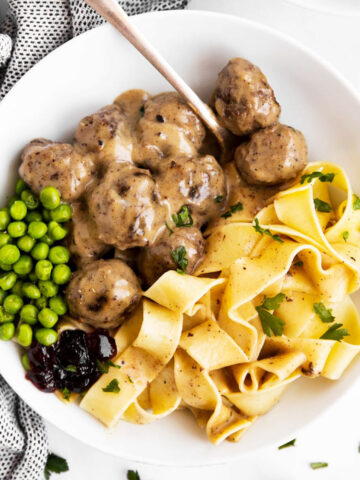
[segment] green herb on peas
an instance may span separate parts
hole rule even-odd
[[[193,224],[193,219],[191,215],[187,206],[183,205],[178,213],[172,215],[172,219],[176,227],[191,227]]]
[[[105,392],[110,393],[114,393],[116,394],[120,392],[119,382],[117,379],[113,379],[106,387],[102,389]]]

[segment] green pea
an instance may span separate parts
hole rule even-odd
[[[1,232],[0,235],[0,247],[1,247],[8,244],[12,242],[12,240],[10,236],[6,233],[5,232]]]
[[[71,276],[71,271],[68,265],[62,264],[60,265],[56,265],[53,270],[52,273],[52,281],[58,285],[62,285],[65,284],[70,280]]]
[[[36,299],[40,298],[41,295],[40,290],[35,284],[29,282],[25,282],[23,286],[23,295],[31,299]],[[0,279],[0,284],[1,282],[1,277]]]
[[[6,271],[11,271],[12,269],[12,265],[4,264],[5,263],[0,263],[0,266],[1,270]]]
[[[18,261],[13,265],[13,269],[15,273],[21,276],[27,275],[31,272],[33,267],[33,263],[32,258],[28,255],[21,255]]]
[[[17,275],[13,272],[8,272],[1,275],[0,276],[0,288],[1,288],[6,291],[12,289],[15,284],[17,279]]]
[[[29,235],[25,235],[18,239],[17,244],[18,248],[27,253],[31,251],[35,244],[35,239],[31,238]]]
[[[36,283],[37,281],[38,280],[36,275],[35,272],[30,272],[28,276],[29,281],[33,283]]]
[[[65,247],[61,246],[55,246],[50,249],[49,256],[49,260],[54,264],[64,264],[68,262],[70,258],[70,254],[69,250]]]
[[[21,195],[21,194],[24,190],[29,189],[29,186],[25,183],[23,179],[20,178],[16,183],[15,191],[17,195]]]
[[[47,232],[48,229],[46,224],[43,222],[31,222],[28,227],[28,233],[31,237],[35,239],[39,239],[44,236]]]
[[[0,323],[14,322],[15,316],[14,314],[11,314],[5,311],[3,306],[0,306]]]
[[[45,280],[47,281],[39,281],[39,283],[38,283],[40,291],[43,296],[48,298],[56,296],[58,293],[58,285],[49,280]]]
[[[21,221],[16,221],[9,223],[9,224],[7,228],[9,235],[13,238],[17,238],[21,237],[26,233],[26,229],[27,227],[25,222]]]
[[[50,279],[53,266],[50,261],[46,260],[41,260],[36,263],[35,268],[35,273],[38,279],[41,280],[48,280]]]
[[[49,246],[44,242],[38,242],[34,247],[31,252],[32,257],[36,260],[44,260],[47,258],[49,251]]]
[[[6,245],[0,248],[0,262],[9,265],[11,265],[17,262],[20,257],[20,252],[17,246],[13,245],[9,244],[11,245]]]
[[[34,305],[28,304],[23,306],[20,312],[20,318],[22,321],[31,325],[35,325],[37,322],[38,314],[38,310]]]
[[[67,234],[67,229],[63,227],[58,223],[54,221],[53,221],[49,223],[49,236],[55,240],[62,240]]]
[[[11,217],[15,220],[21,220],[25,218],[27,213],[27,208],[25,203],[21,200],[16,200],[11,206],[9,210]]]
[[[40,241],[47,244],[47,245],[51,246],[54,242],[55,241],[51,238],[49,234],[45,234],[44,236],[40,238]]]
[[[55,297],[49,299],[49,306],[53,311],[59,315],[65,315],[67,311],[67,305],[64,299],[60,296],[55,296]]]
[[[41,344],[45,346],[49,346],[53,344],[57,341],[58,336],[56,331],[52,329],[45,328],[41,328],[36,331],[35,336],[37,341]]]
[[[42,214],[38,211],[32,211],[28,212],[25,218],[25,221],[28,223],[35,222],[33,221],[39,222],[43,220],[43,218]]]
[[[25,371],[29,371],[31,368],[28,357],[28,356],[26,353],[21,356],[21,362],[25,370]]]
[[[6,341],[10,341],[13,337],[15,333],[15,325],[12,323],[4,323],[4,324],[0,326],[0,340]]]
[[[12,288],[10,292],[21,297],[23,296],[23,291],[22,289],[23,285],[23,281],[19,280],[18,279]]]
[[[21,194],[21,201],[22,199],[25,203],[28,209],[33,210],[35,210],[39,205],[39,201],[36,195],[30,190],[24,190]]]
[[[8,208],[10,208],[13,203],[18,200],[19,200],[19,197],[16,195],[12,195],[9,199],[7,205]]]
[[[23,305],[23,301],[21,297],[17,295],[13,294],[9,294],[5,299],[3,303],[3,307],[5,311],[6,312],[14,315],[18,313],[21,309]]]
[[[58,319],[58,314],[53,311],[49,308],[44,308],[39,312],[38,319],[42,326],[46,328],[51,328],[57,323]]]
[[[37,308],[41,310],[42,309],[47,307],[47,298],[42,296],[41,297],[35,300],[35,304]]]
[[[24,347],[28,347],[30,346],[32,342],[33,332],[31,326],[27,324],[21,324],[18,329],[17,334],[17,340],[20,345]]]
[[[4,300],[7,295],[7,294],[4,290],[0,289],[0,304],[2,304]]]
[[[51,217],[54,221],[62,223],[66,222],[70,220],[72,216],[72,210],[70,205],[66,204],[62,204],[50,212]]]
[[[40,193],[40,200],[43,206],[47,209],[52,210],[59,206],[60,204],[60,194],[56,188],[49,186],[44,188],[43,188],[41,192]]]
[[[43,209],[42,212],[43,217],[45,221],[50,222],[52,220],[50,210],[46,209]]]
[[[7,227],[11,219],[10,216],[9,212],[7,208],[1,208],[0,211],[0,230],[5,230]]]

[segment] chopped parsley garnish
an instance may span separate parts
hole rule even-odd
[[[347,242],[348,236],[349,238],[349,233],[348,231],[344,231],[342,234],[342,236],[345,242]]]
[[[168,229],[169,233],[169,235],[172,235],[174,232],[168,224],[169,223],[165,222],[166,228]]]
[[[295,446],[296,439],[292,439],[292,440],[278,447],[278,451],[279,450],[293,446]]]
[[[267,298],[265,297],[262,304],[256,307],[262,326],[264,332],[267,336],[271,337],[272,335],[277,336],[281,336],[283,333],[283,329],[285,325],[285,322],[279,318],[269,312],[268,310],[276,310],[285,298],[285,294],[279,292],[275,297]]]
[[[101,361],[97,359],[96,362],[98,370],[102,373],[107,373],[109,372],[109,368],[112,367],[120,369],[121,367],[121,366],[114,363],[110,360],[104,361],[106,362],[101,362]]]
[[[66,387],[62,390],[63,398],[68,401],[70,398],[71,394],[70,390]]]
[[[314,470],[322,468],[328,467],[328,463],[324,462],[314,462],[310,463],[311,468]]]
[[[331,309],[327,309],[323,303],[322,302],[318,302],[313,304],[313,309],[316,314],[320,317],[321,321],[325,323],[329,323],[333,322],[336,318],[332,315],[332,311]]]
[[[261,235],[265,234],[269,236],[275,240],[281,243],[285,243],[284,242],[280,237],[280,236],[276,234],[272,234],[269,229],[265,229],[260,226],[259,221],[256,217],[254,220],[255,224],[253,227],[254,228],[256,232],[260,233]]]
[[[216,202],[214,203],[221,203],[223,199],[223,195],[218,195],[220,196],[215,197],[214,201]]]
[[[304,182],[310,183],[313,179],[317,178],[322,182],[327,182],[331,183],[334,179],[335,173],[330,173],[324,174],[318,171],[315,171],[310,174],[306,174],[301,177],[301,184],[306,183]]]
[[[65,369],[70,372],[72,372],[76,373],[77,371],[77,367],[74,365],[68,365]]]
[[[318,198],[314,198],[314,203],[316,210],[318,210],[320,212],[325,212],[327,213],[331,211],[332,209],[329,203],[325,202]]]
[[[339,327],[342,327],[343,325],[339,323],[335,323],[319,338],[321,339],[325,339],[338,341],[340,342],[343,338],[344,336],[348,336],[349,334],[347,330]]]
[[[303,261],[299,261],[295,263],[294,262],[294,266],[298,267],[302,267],[304,265]]]
[[[119,393],[120,391],[119,383],[117,379],[113,379],[106,387],[102,389],[104,392],[115,393]]]
[[[243,204],[240,202],[231,206],[230,207],[225,213],[221,215],[221,217],[226,218],[224,219],[231,217],[233,213],[243,210]]]
[[[179,273],[185,273],[188,265],[188,260],[186,257],[186,250],[184,246],[180,246],[171,252],[171,254],[173,259],[178,268],[177,271]]]
[[[145,113],[145,107],[146,106],[142,105],[139,110],[141,117],[143,117]]]
[[[359,210],[360,208],[360,199],[355,193],[353,196],[353,209],[355,210]]]
[[[52,453],[51,452],[48,456],[44,471],[44,475],[46,480],[50,480],[51,473],[62,473],[68,471],[69,469],[67,461],[63,458],[56,455]]]
[[[129,470],[127,473],[127,480],[140,480],[140,476],[138,472],[138,471]]]
[[[188,207],[185,205],[183,205],[178,213],[172,215],[173,222],[175,223],[176,227],[191,227],[193,224],[193,220],[189,211]]]

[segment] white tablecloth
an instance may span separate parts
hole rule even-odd
[[[220,478],[250,480],[305,480],[313,478],[331,480],[358,480],[360,476],[360,455],[358,451],[360,440],[360,380],[357,385],[338,403],[297,436],[296,448],[290,448],[278,451],[276,447],[267,449],[257,454],[226,465],[187,469],[154,467],[126,462],[99,452],[75,440],[48,424],[49,437],[51,450],[67,459],[70,467],[69,472],[61,475],[58,480],[125,480],[128,468],[138,470],[142,480],[217,480]],[[255,20],[278,29],[294,37],[320,54],[333,64],[360,90],[360,16],[340,16],[324,14],[301,8],[281,0],[191,0],[190,9],[217,11],[236,15]],[[329,467],[321,470],[312,471],[309,462],[329,462]]]

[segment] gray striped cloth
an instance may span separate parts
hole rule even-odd
[[[0,100],[6,95],[14,84],[37,62],[54,49],[75,36],[104,23],[101,18],[81,0],[11,0],[9,9],[6,0],[0,0]],[[17,396],[0,376],[0,480],[37,480],[45,478],[43,474],[48,452],[47,434],[42,419],[34,412]],[[188,0],[123,0],[119,2],[130,15],[151,11],[186,8]]]

